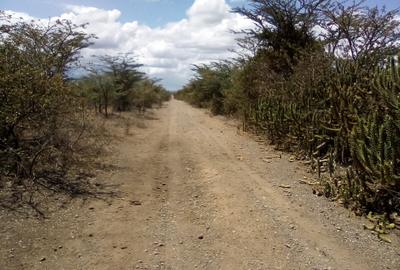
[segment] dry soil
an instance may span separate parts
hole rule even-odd
[[[74,200],[68,205],[49,215],[47,219],[23,218],[6,211],[0,212],[0,235],[2,242],[0,249],[0,269],[47,269],[51,270],[72,269],[116,270],[121,269],[322,269],[400,269],[400,253],[398,236],[392,235],[393,244],[384,243],[369,231],[362,230],[364,219],[356,216],[336,203],[312,194],[311,187],[298,181],[307,177],[311,182],[314,176],[306,172],[308,168],[299,161],[291,162],[289,154],[284,154],[240,131],[233,120],[210,116],[206,111],[193,108],[180,101],[172,100],[162,108],[155,111],[153,117],[145,122],[145,127],[132,129],[131,134],[114,143],[114,152],[108,159],[117,168],[98,174],[96,181],[107,186],[107,190],[120,193],[114,198]]]

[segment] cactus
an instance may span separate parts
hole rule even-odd
[[[400,200],[396,194],[400,189],[400,127],[399,123],[400,117],[400,99],[399,95],[400,91],[400,67],[392,58],[386,68],[377,70],[373,85],[373,91],[377,95],[379,103],[375,113],[367,117],[360,117],[358,123],[353,129],[351,133],[351,152],[353,160],[353,165],[362,186],[368,192],[370,204],[379,204],[377,207],[391,206],[400,207]]]
[[[381,124],[380,121],[376,114],[375,114],[367,119],[361,118],[358,125],[354,127],[351,136],[351,140],[352,156],[354,160],[354,165],[361,173],[366,174],[367,183],[375,185],[375,189],[380,189],[385,186],[396,186],[396,181],[400,180],[400,175],[397,171],[399,154],[400,154],[396,148],[399,142],[399,134],[394,133],[395,125],[393,120],[394,119],[387,115]]]

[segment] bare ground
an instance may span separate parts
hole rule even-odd
[[[388,244],[380,241],[376,236],[362,229],[363,218],[357,217],[347,210],[324,198],[313,195],[309,186],[299,183],[300,179],[313,177],[300,162],[289,162],[289,155],[274,151],[272,147],[256,141],[247,134],[242,134],[231,121],[217,117],[211,117],[204,111],[195,109],[180,101],[172,100],[167,106],[155,112],[155,117],[145,122],[146,128],[136,128],[116,144],[114,154],[108,158],[118,168],[98,175],[96,181],[107,186],[106,190],[119,193],[119,197],[87,200],[77,199],[42,220],[4,211],[0,211],[0,269],[164,269],[380,269],[400,269],[400,242],[397,235],[390,235],[394,243]]]

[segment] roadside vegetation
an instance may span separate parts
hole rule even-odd
[[[141,65],[137,63],[128,55],[98,57],[98,64],[84,67],[90,71],[86,77],[72,78],[72,71],[78,67],[81,51],[91,45],[95,38],[84,31],[85,25],[75,25],[68,21],[61,20],[52,22],[34,21],[26,21],[8,16],[0,11],[0,202],[2,206],[13,209],[23,205],[28,205],[41,212],[39,208],[40,198],[53,194],[65,194],[69,196],[90,195],[94,192],[88,179],[92,176],[96,160],[101,154],[108,135],[104,129],[104,123],[101,119],[110,115],[137,109],[143,112],[146,108],[150,108],[155,104],[159,105],[170,98],[168,92],[154,81],[138,70]]]
[[[96,57],[94,63],[88,65],[87,69],[89,73],[86,77],[80,79],[74,82],[81,94],[99,114],[103,114],[107,118],[111,111],[116,112],[120,112],[136,110],[142,112],[156,104],[160,106],[163,102],[168,100],[170,95],[161,85],[157,84],[157,80],[150,79],[142,72],[137,69],[143,65],[137,63],[132,55],[128,54],[114,56],[102,56]]]
[[[398,11],[364,7],[363,3],[342,2],[323,0],[273,0],[269,1],[251,0],[248,8],[239,8],[234,11],[245,16],[254,22],[254,28],[243,32],[244,36],[238,42],[243,50],[236,59],[194,67],[196,76],[174,96],[199,107],[210,108],[213,113],[234,116],[243,121],[243,128],[265,136],[280,149],[295,152],[297,156],[309,164],[320,177],[320,193],[339,201],[359,214],[371,211],[383,213],[379,220],[399,221],[397,215],[400,211],[400,67],[398,54],[400,46],[400,17]],[[370,220],[375,222],[377,218],[369,215]]]

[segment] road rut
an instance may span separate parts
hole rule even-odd
[[[82,207],[81,216],[75,224],[78,235],[72,239],[68,233],[55,235],[51,241],[63,243],[64,251],[39,263],[40,254],[47,252],[45,242],[40,243],[35,253],[38,257],[20,264],[23,269],[214,269],[400,269],[399,253],[396,248],[400,244],[395,236],[391,245],[380,242],[374,234],[362,230],[363,219],[355,216],[335,203],[312,194],[309,186],[299,183],[300,178],[314,178],[300,162],[291,162],[288,154],[277,152],[272,147],[260,142],[236,128],[234,121],[210,116],[206,111],[193,108],[180,101],[172,100],[155,114],[156,118],[147,122],[147,128],[135,130],[133,135],[118,143],[115,154],[111,158],[120,169],[100,176],[101,181],[110,184],[120,192],[121,196],[111,201],[92,201]],[[60,232],[70,230],[67,226],[61,225],[56,229]]]

